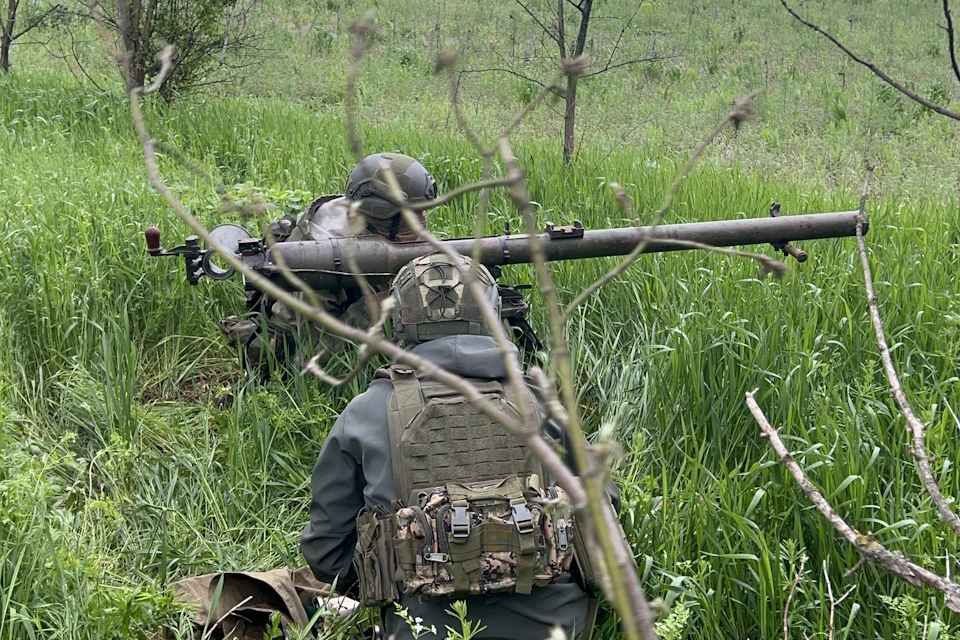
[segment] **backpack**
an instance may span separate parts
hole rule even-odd
[[[446,385],[418,380],[413,369],[395,364],[387,369],[394,388],[389,398],[388,415],[394,478],[398,499],[392,505],[362,510],[357,519],[358,540],[353,562],[360,580],[360,599],[363,604],[382,606],[398,600],[400,593],[425,599],[462,597],[498,593],[530,593],[533,587],[553,584],[573,563],[575,542],[579,543],[572,506],[561,488],[550,485],[539,462],[527,455],[523,441],[482,413],[471,401]],[[520,419],[519,403],[512,388],[498,381],[471,379],[471,383],[495,406]],[[524,388],[536,411],[539,425],[540,408],[532,391]]]

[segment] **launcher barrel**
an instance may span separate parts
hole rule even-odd
[[[556,227],[548,223],[546,232],[536,236],[547,261],[568,260],[627,255],[649,235],[649,242],[642,253],[655,253],[693,248],[682,244],[692,242],[718,247],[728,247],[770,243],[776,246],[796,241],[855,236],[859,211],[848,211],[752,219],[742,219],[640,227],[586,230],[578,223],[567,227]],[[350,238],[333,238],[325,240],[277,243],[267,251],[266,258],[254,266],[280,284],[288,285],[281,275],[280,265],[284,265],[313,287],[319,289],[332,289],[355,286],[350,256],[355,262],[357,269],[375,283],[387,283],[405,264],[418,257],[433,253],[437,250],[427,242],[392,243],[379,236],[361,236]],[[479,241],[480,260],[488,266],[533,262],[534,250],[530,235],[483,236]],[[476,240],[471,237],[443,241],[450,249],[463,255],[473,255]],[[867,233],[868,223],[864,221],[863,232]]]

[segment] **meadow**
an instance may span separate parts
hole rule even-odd
[[[13,73],[0,77],[0,573],[0,638],[145,638],[181,616],[166,587],[175,579],[211,571],[302,566],[297,540],[306,516],[309,471],[337,413],[370,379],[372,368],[342,391],[302,378],[259,385],[246,379],[216,328],[216,319],[242,309],[242,285],[235,281],[187,286],[178,262],[153,260],[143,251],[143,229],[157,224],[171,245],[187,231],[150,189],[116,72],[92,33],[77,53],[100,90],[42,48],[16,48]],[[836,610],[833,638],[960,638],[960,622],[937,593],[915,590],[868,565],[844,581],[858,555],[816,513],[761,439],[743,400],[751,389],[808,474],[849,523],[924,566],[954,576],[959,545],[929,502],[907,449],[907,434],[880,366],[853,238],[803,243],[811,258],[779,280],[759,278],[755,263],[693,252],[648,255],[584,305],[567,326],[590,433],[619,442],[626,452],[615,473],[625,497],[621,517],[637,556],[645,591],[674,607],[664,638],[782,638],[784,604],[802,555],[809,557],[791,606],[790,638],[829,637],[828,578],[835,595],[857,586]],[[856,209],[866,159],[879,162],[868,244],[893,357],[920,419],[929,422],[928,445],[944,494],[960,494],[960,469],[954,461],[960,406],[960,283],[955,275],[960,249],[956,126],[911,105],[788,19],[776,1],[643,3],[623,48],[627,57],[655,51],[670,57],[597,76],[583,92],[579,149],[569,167],[561,160],[559,116],[545,107],[517,130],[516,148],[542,222],[582,220],[585,227],[625,226],[609,184],[622,183],[643,216],[655,211],[686,155],[738,97],[760,87],[755,121],[725,132],[683,184],[668,222],[766,216],[771,201],[782,202],[784,214]],[[276,0],[259,14],[272,55],[233,84],[146,109],[151,129],[241,196],[255,190],[293,214],[313,196],[339,192],[353,160],[346,142],[342,103],[350,21],[368,7],[359,2]],[[465,69],[524,61],[526,73],[545,79],[551,73],[545,45],[513,4],[459,0],[379,0],[376,19],[383,32],[362,67],[358,109],[364,150],[400,150],[423,161],[443,191],[480,177],[480,161],[455,128],[444,78],[431,75],[437,49],[459,48]],[[807,4],[803,10],[923,93],[957,105],[937,3],[850,0]],[[464,75],[463,100],[472,123],[486,137],[533,96],[534,87],[508,74]],[[219,213],[214,187],[165,157],[161,168],[168,182],[205,223],[237,220]],[[613,262],[602,259],[553,264],[562,299],[567,301]],[[429,223],[444,236],[472,234],[475,196],[436,211]],[[603,2],[595,38],[611,42],[634,4]],[[491,199],[490,232],[519,219],[505,195]],[[597,637],[616,638],[614,616],[605,611]],[[531,282],[529,268],[507,269],[505,280]],[[547,331],[536,292],[534,325]]]

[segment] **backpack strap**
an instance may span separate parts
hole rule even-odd
[[[388,410],[388,419],[392,456],[392,468],[396,494],[400,500],[406,500],[410,490],[408,477],[403,472],[403,462],[400,455],[400,444],[404,429],[424,406],[424,399],[420,383],[414,369],[399,365],[393,365],[388,368],[389,376],[393,385],[394,391],[390,398]]]

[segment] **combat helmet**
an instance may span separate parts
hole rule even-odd
[[[424,166],[410,156],[392,153],[380,153],[367,156],[356,165],[350,173],[346,181],[345,195],[349,201],[358,202],[359,211],[367,217],[377,219],[389,219],[400,213],[400,207],[393,203],[395,199],[390,197],[391,190],[380,166],[381,162],[387,162],[409,204],[436,199],[437,187],[434,179]]]
[[[445,336],[461,334],[491,335],[490,329],[484,320],[481,309],[464,280],[463,276],[449,257],[441,253],[418,257],[404,265],[393,280],[391,291],[395,304],[393,319],[394,337],[403,344],[417,344]],[[501,301],[496,281],[486,267],[481,264],[474,271],[497,317],[500,315]],[[470,269],[471,258],[462,256],[465,266]]]

